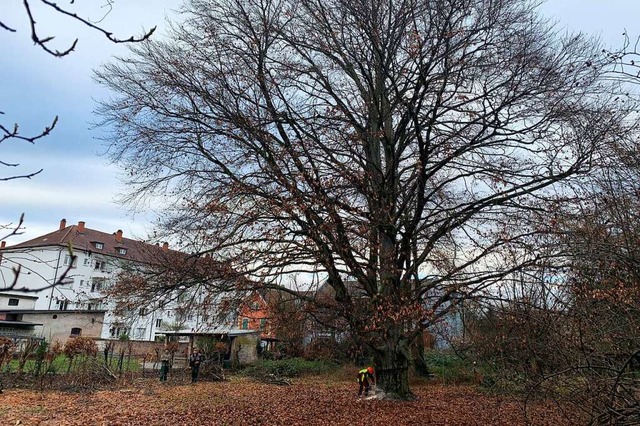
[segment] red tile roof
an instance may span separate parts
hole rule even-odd
[[[35,248],[55,246],[59,246],[68,247],[70,243],[73,249],[87,251],[94,253],[142,262],[153,262],[153,259],[158,259],[158,254],[162,251],[162,247],[144,242],[122,237],[120,241],[116,240],[116,233],[111,234],[84,227],[83,232],[77,225],[73,225],[12,246],[7,246],[0,251],[10,251]],[[98,249],[95,245],[96,242],[103,244],[103,249]],[[126,249],[126,254],[120,254],[117,250],[122,248]]]

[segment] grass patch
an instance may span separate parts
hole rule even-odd
[[[83,368],[86,363],[92,361],[94,357],[84,356],[76,356],[69,372],[69,359],[63,355],[59,355],[50,362],[42,362],[40,374],[46,373],[51,374],[73,372]],[[131,357],[130,361],[126,356],[123,360],[123,372],[137,372],[141,371],[141,362],[136,358]],[[23,372],[29,374],[35,374],[37,367],[37,360],[30,359],[25,362]],[[7,373],[18,372],[19,361],[14,359],[10,361],[7,365],[3,366],[2,370]],[[119,360],[115,357],[109,359],[108,368],[112,371],[118,371],[118,364]],[[98,355],[97,359],[104,363],[104,358]]]
[[[278,376],[291,377],[298,377],[312,375],[318,375],[327,374],[339,368],[338,364],[334,362],[321,360],[306,360],[302,358],[290,358],[279,360],[261,360],[254,364],[247,367],[239,372],[239,374],[250,377],[263,377],[273,373]]]
[[[432,350],[425,353],[425,362],[430,372],[435,375],[437,379],[447,384],[453,384],[468,383],[474,381],[474,366],[470,361],[462,359],[452,351],[446,350]]]
[[[126,357],[123,361],[123,372],[140,372],[142,369],[142,362],[138,359],[133,357],[128,361]],[[119,364],[118,360],[114,358],[110,360],[107,366],[112,372],[119,371],[118,368]],[[104,357],[101,361],[104,362]]]
[[[45,371],[52,372],[66,371],[68,364],[68,360],[65,356],[59,355],[50,362],[41,361],[41,373],[44,373]],[[24,365],[23,372],[30,374],[34,373],[36,370],[38,362],[36,359],[28,359]],[[8,373],[13,372],[18,372],[19,360],[13,359],[8,364],[3,367],[3,371]]]

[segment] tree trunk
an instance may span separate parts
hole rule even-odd
[[[423,334],[421,333],[415,340],[413,346],[414,351],[413,358],[413,366],[416,373],[417,374],[423,377],[429,377],[430,373],[429,369],[425,361],[425,347]]]
[[[412,400],[416,398],[410,390],[408,376],[410,362],[408,342],[402,338],[397,339],[389,339],[383,349],[379,349],[375,351],[376,376],[377,385],[385,392],[388,399],[399,400]]]

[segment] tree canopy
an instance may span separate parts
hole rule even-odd
[[[560,35],[536,13],[535,2],[519,0],[307,0],[189,0],[183,8],[184,21],[174,25],[169,39],[145,42],[131,47],[131,56],[115,61],[96,73],[96,79],[115,93],[97,109],[107,127],[110,156],[126,168],[132,203],[157,194],[167,198],[165,230],[175,232],[213,256],[265,285],[280,285],[285,277],[301,272],[321,273],[335,293],[335,309],[375,352],[380,382],[388,393],[409,398],[407,346],[422,329],[447,313],[460,298],[473,297],[521,268],[537,263],[541,255],[532,248],[540,228],[533,214],[563,200],[562,183],[589,169],[600,145],[631,136],[633,104],[615,96],[618,89],[601,78],[606,65],[595,59],[600,51],[597,43],[582,35]]]

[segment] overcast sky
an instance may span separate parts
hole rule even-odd
[[[134,213],[114,202],[122,189],[117,178],[117,168],[106,163],[99,140],[100,130],[91,129],[95,100],[109,95],[91,79],[91,70],[108,61],[112,55],[126,53],[124,46],[111,44],[101,35],[87,29],[67,18],[53,15],[41,6],[34,5],[33,12],[38,21],[40,36],[56,35],[55,47],[62,51],[77,37],[79,41],[75,52],[63,59],[53,58],[31,43],[27,18],[20,0],[1,0],[0,21],[18,31],[14,34],[0,29],[0,110],[5,113],[0,119],[0,123],[7,126],[17,122],[23,135],[35,135],[58,115],[59,123],[52,134],[32,145],[18,141],[6,142],[0,145],[0,161],[21,163],[15,170],[0,166],[0,177],[31,172],[44,168],[43,172],[33,178],[0,182],[0,224],[16,223],[21,213],[25,213],[25,228],[22,235],[12,237],[6,242],[10,245],[56,230],[60,219],[66,218],[69,225],[84,220],[87,227],[107,232],[123,229],[125,236],[144,238],[151,228],[152,213]],[[600,37],[605,45],[611,47],[621,47],[625,28],[632,37],[640,35],[640,29],[633,23],[640,15],[640,0],[550,0],[539,9],[545,16],[558,21],[558,27],[572,32],[581,31]],[[177,0],[114,0],[112,12],[106,16],[101,25],[125,38],[157,25],[160,37],[166,28],[165,17],[173,17],[181,2]],[[100,7],[106,0],[95,0],[90,2],[74,2],[91,8],[78,11],[80,15],[99,20],[106,9]]]

